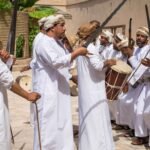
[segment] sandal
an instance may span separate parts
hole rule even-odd
[[[124,137],[134,137],[134,130],[130,130],[130,131],[124,134]]]
[[[142,137],[137,137],[133,138],[133,139],[131,143],[133,145],[142,145],[147,143],[148,142],[145,137],[141,138]]]
[[[117,126],[113,127],[114,130],[123,130],[124,129],[123,126],[119,125],[115,125]]]

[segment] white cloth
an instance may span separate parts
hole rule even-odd
[[[102,58],[99,54],[99,49],[95,49],[97,48],[92,44],[91,43],[88,47],[88,51],[94,55],[89,55],[89,58],[83,57],[84,56],[79,56],[77,60],[78,81],[79,95],[79,119],[80,117],[79,124],[79,150],[115,150],[112,135],[110,120],[109,116],[109,112],[106,95],[105,86],[105,70],[103,70],[103,62]]]
[[[41,40],[44,35],[44,33],[40,32],[36,35],[36,36],[33,42],[32,49],[32,59],[30,63],[30,66],[32,70],[32,89],[34,92],[34,87],[36,87],[36,82],[37,84],[35,75],[37,74],[36,71],[37,69],[35,68],[38,68],[36,61],[37,61],[36,58],[36,54],[35,53],[37,46],[41,41]],[[34,118],[34,109],[32,108],[33,106],[31,102],[30,107],[30,122],[31,126],[33,126]]]
[[[144,121],[143,115],[144,107],[148,100],[148,96],[150,91],[149,90],[148,91],[150,82],[142,82],[144,83],[140,83],[138,86],[127,93],[124,99],[124,101],[122,100],[120,101],[124,102],[124,106],[122,106],[120,114],[124,114],[127,111],[126,116],[122,122],[121,125],[123,122],[125,123],[135,130],[135,136],[140,137],[144,137],[148,135],[147,128]],[[145,56],[149,49],[149,45],[147,45],[141,48],[136,48],[132,57],[130,57],[129,61],[133,68],[136,70],[136,69],[141,61]],[[141,67],[140,66],[134,75],[133,73],[133,78],[131,78],[131,81],[129,76],[129,83],[132,85],[137,81],[142,78],[148,77],[149,74],[148,67],[147,70],[143,69],[143,68],[142,64]],[[128,99],[129,96],[132,99]],[[139,70],[141,71],[138,71]]]
[[[0,60],[0,149],[3,150],[11,150],[11,141],[10,126],[9,115],[8,108],[8,104],[7,93],[6,89],[12,88],[11,87],[13,82],[13,78],[11,73],[7,66]]]
[[[119,106],[119,113],[117,117],[117,122],[118,124],[127,125],[132,129],[135,129],[135,132],[136,136],[142,137],[147,135],[147,130],[145,124],[143,120],[143,113],[144,107],[147,97],[145,93],[149,93],[148,91],[147,84],[150,84],[148,83],[141,83],[138,87],[134,88],[133,89],[131,85],[134,85],[140,78],[147,77],[149,76],[148,69],[148,68],[142,65],[137,69],[139,70],[135,69],[139,66],[139,64],[142,58],[144,58],[149,49],[149,47],[148,45],[144,47],[140,49],[141,48],[135,48],[133,56],[129,59],[129,60],[132,65],[133,69],[137,70],[135,74],[133,76],[134,70],[133,71],[132,75],[131,73],[132,79],[131,77],[127,78],[129,79],[129,91],[125,94],[122,93],[119,97],[118,108]]]
[[[41,98],[37,101],[38,109],[40,124],[41,140],[42,146],[42,150],[73,150],[74,145],[73,142],[72,120],[71,117],[71,105],[69,85],[69,70],[71,58],[71,54],[65,54],[67,53],[54,39],[45,35],[38,44],[35,51],[37,67],[35,72],[36,82],[34,85],[33,89],[41,94]],[[34,150],[39,150],[38,137],[37,123],[36,118],[36,114],[33,115],[35,116],[34,123]]]

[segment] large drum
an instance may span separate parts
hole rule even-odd
[[[29,92],[31,92],[32,88],[32,80],[30,76],[26,75],[21,75],[23,76],[19,76],[16,78],[16,82],[25,90]]]
[[[107,99],[110,100],[117,100],[118,96],[120,93],[122,88],[125,84],[129,75],[131,74],[132,70],[132,69],[129,65],[124,62],[120,60],[117,60],[116,65],[114,65],[109,69],[108,70],[106,73],[106,77],[105,81],[106,85],[106,89]]]

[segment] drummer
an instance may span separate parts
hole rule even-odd
[[[146,70],[142,69],[139,69],[142,67],[138,67],[141,62],[142,59],[149,56],[148,51],[149,53],[150,46],[148,45],[149,37],[149,32],[148,28],[144,27],[140,27],[137,29],[136,36],[136,43],[138,47],[133,51],[130,49],[128,49],[127,54],[129,59],[128,60],[133,68],[136,70],[137,69],[136,73],[133,76],[129,82],[134,88],[134,94],[135,92],[137,96],[135,100],[134,101],[134,108],[136,108],[136,110],[134,110],[134,115],[133,124],[135,132],[135,138],[133,138],[132,143],[134,145],[139,145],[144,144],[147,142],[146,139],[147,135],[148,137],[147,127],[145,124],[143,116],[144,107],[147,103],[149,100],[148,101],[148,96],[150,93],[149,86],[150,88],[149,73],[148,66]]]
[[[118,43],[124,39],[126,37],[123,34],[119,33],[118,33],[114,36],[114,40],[113,38],[113,34],[110,31],[106,30],[105,32],[104,30],[100,36],[100,42],[102,46],[101,45],[102,53],[103,57],[106,59],[112,59],[110,58],[120,59],[122,60],[123,59],[123,55],[122,54],[119,50],[117,46],[117,42]],[[108,101],[110,112],[111,120],[113,124],[116,120],[116,116],[118,111],[117,105],[117,101]],[[122,127],[118,126],[115,123],[115,129],[119,129],[121,128],[122,130]]]
[[[130,136],[134,136],[134,128],[133,121],[134,115],[133,117],[134,111],[134,102],[135,98],[133,99],[134,95],[135,96],[134,90],[130,85],[129,87],[126,85],[123,90],[123,94],[122,92],[118,99],[118,111],[116,117],[116,122],[118,125],[127,126],[131,129],[126,133],[125,134],[124,136],[126,137]],[[127,53],[129,48],[129,42],[127,38],[123,40],[117,44],[117,46],[121,52],[124,56],[124,61],[128,62],[127,61],[128,57]],[[130,113],[130,115],[128,115],[126,114]]]
[[[113,45],[113,54],[111,54],[111,57],[116,57],[114,58],[121,59],[121,61],[124,57],[120,51],[120,49],[118,47],[118,42],[119,44],[122,40],[126,39],[125,35],[122,34],[122,33],[118,33],[114,36]]]
[[[103,30],[99,37],[99,40],[98,38],[97,44],[100,44],[100,48],[99,48],[101,55],[105,58],[103,59],[108,59],[113,57],[110,57],[110,53],[113,48],[112,41],[113,43],[113,34],[108,30]]]

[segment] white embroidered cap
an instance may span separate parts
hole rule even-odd
[[[106,30],[103,30],[101,36],[102,36],[108,39],[108,40],[111,44],[113,40],[113,35],[110,31]]]
[[[47,17],[44,17],[42,18],[38,21],[39,28],[40,27],[43,25],[45,25],[43,24],[47,21]]]
[[[44,29],[46,30],[53,27],[55,24],[61,23],[65,23],[65,19],[63,15],[55,15],[57,16],[52,15],[48,17],[47,16],[47,20],[44,24]]]
[[[137,30],[136,34],[139,34],[144,36],[149,37],[149,31],[147,27],[139,27]]]
[[[126,38],[125,35],[124,35],[121,33],[117,33],[114,38],[119,41],[121,41],[125,39]]]
[[[128,47],[129,43],[129,41],[127,37],[126,39],[124,39],[117,44],[117,46],[120,50],[121,49],[125,47]]]

